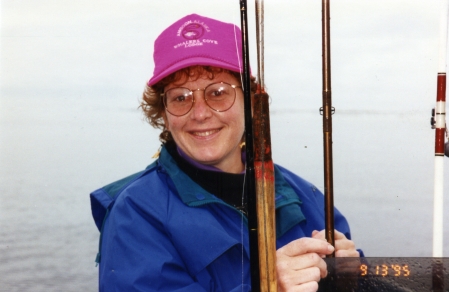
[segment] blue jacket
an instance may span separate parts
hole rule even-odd
[[[250,282],[248,236],[246,225],[246,217],[236,209],[204,190],[181,171],[167,150],[163,147],[159,158],[145,170],[95,191],[91,195],[92,212],[97,226],[101,232],[99,252],[97,259],[99,263],[99,291],[251,291]],[[313,230],[324,230],[324,198],[321,192],[311,184],[285,169],[275,165],[276,219],[277,248],[301,237],[310,237]],[[335,210],[335,228],[350,238],[350,230],[346,220],[339,211]]]

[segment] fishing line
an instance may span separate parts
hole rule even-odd
[[[241,65],[241,60],[239,52],[240,48],[238,47],[238,43],[236,29],[236,25],[234,25],[234,39],[236,47],[236,54],[238,61],[239,68],[240,74],[240,80],[242,88],[242,91],[245,91],[245,85],[243,81],[243,69]]]
[[[240,234],[241,244],[241,274],[242,292],[244,288],[245,273],[244,264],[244,218],[245,214],[241,211],[240,210],[241,218]],[[236,54],[238,62],[240,74],[240,80],[243,92],[244,90],[245,92],[245,86],[243,80],[243,73],[242,75],[243,70],[241,64],[241,60],[239,52],[240,49],[238,45],[238,42],[236,29],[236,25],[234,25],[234,40],[236,48]],[[241,206],[246,209],[245,204],[246,206],[245,193],[246,175],[246,171],[244,171],[243,183],[242,188],[241,199]],[[246,159],[244,165],[245,166],[245,170],[246,170]],[[243,151],[243,148],[240,149]]]
[[[244,234],[243,230],[244,226],[244,215],[245,214],[241,213],[241,228],[240,226],[241,236],[241,265],[242,271],[241,269],[242,275],[242,290],[243,292],[244,282]],[[243,207],[245,202],[244,197],[245,184],[246,176],[246,172],[245,172],[243,181],[242,192],[242,205]],[[245,163],[245,168],[246,166],[246,161]]]

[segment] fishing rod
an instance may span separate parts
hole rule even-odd
[[[325,233],[327,242],[334,246],[335,246],[334,232],[334,213],[333,190],[333,174],[332,141],[332,115],[336,110],[332,107],[331,90],[331,67],[330,44],[330,0],[322,0],[322,61],[323,83],[323,94],[322,98],[323,106],[319,109],[323,117],[323,137],[324,159],[324,184],[325,206]],[[335,257],[335,252],[327,256],[329,257]]]
[[[253,136],[253,128],[251,108],[251,104],[249,54],[248,38],[247,15],[247,5],[246,0],[240,0],[240,11],[241,25],[243,69],[242,80],[244,99],[245,133],[246,162],[245,169],[246,173],[245,178],[244,195],[247,201],[248,207],[248,222],[249,236],[250,258],[251,284],[253,291],[260,291],[259,257],[257,225],[257,211],[255,193],[255,182]]]
[[[248,220],[250,253],[251,281],[252,291],[277,291],[276,272],[275,268],[276,258],[276,249],[274,183],[274,167],[271,157],[271,144],[269,122],[268,96],[265,92],[261,84],[259,84],[254,99],[254,107],[252,107],[251,92],[251,75],[249,63],[248,29],[247,22],[247,4],[245,0],[240,0],[240,8],[242,39],[243,71],[244,104],[245,114],[246,171],[245,190],[248,203]],[[263,32],[263,7],[256,0],[256,7],[258,55],[259,82],[264,74],[260,72],[263,65],[263,41],[260,36]]]
[[[449,8],[447,0],[442,0],[442,6],[440,20],[439,56],[437,83],[437,89],[436,106],[433,112],[434,114],[432,125],[435,130],[435,158],[434,181],[434,205],[433,228],[433,257],[443,257],[443,207],[444,179],[443,175],[444,171],[445,140],[446,132],[445,112],[446,90],[446,77],[448,24],[448,16]],[[448,148],[449,143],[446,143],[446,148]]]
[[[258,226],[258,238],[259,250],[261,291],[277,291],[276,268],[276,242],[275,219],[275,189],[274,166],[272,159],[269,108],[269,97],[265,90],[264,83],[264,9],[263,0],[255,0],[256,20],[256,32],[258,75],[258,86],[254,98],[254,104],[253,108],[255,167],[256,181],[256,195]]]

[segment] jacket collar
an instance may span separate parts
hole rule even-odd
[[[300,206],[302,203],[293,189],[285,179],[280,169],[275,164],[275,194],[276,216],[276,229],[277,237],[281,236],[295,225],[306,220]],[[217,203],[226,205],[233,208],[224,202],[205,190],[193,181],[190,177],[180,170],[176,163],[163,145],[159,158],[159,163],[166,171],[171,178],[177,190],[182,201],[188,206],[195,207],[211,203]]]

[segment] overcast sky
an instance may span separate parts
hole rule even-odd
[[[192,12],[230,22],[240,23],[238,1],[209,0],[197,1],[141,1],[137,0],[123,1],[86,0],[76,1],[47,0],[35,1],[30,0],[14,1],[2,1],[1,60],[1,87],[2,97],[29,94],[30,90],[36,94],[48,94],[48,90],[80,94],[95,91],[98,99],[109,91],[140,94],[143,84],[152,74],[152,42],[163,29],[181,17]],[[437,67],[440,0],[400,0],[340,0],[331,2],[332,85],[334,102],[339,109],[415,109],[432,106],[435,99],[435,83]],[[265,0],[266,81],[274,109],[289,108],[301,108],[316,109],[321,101],[321,1],[281,1]],[[253,42],[250,46],[252,61],[255,57]],[[250,0],[249,15],[253,18],[253,4]],[[250,20],[250,34],[254,31]]]

